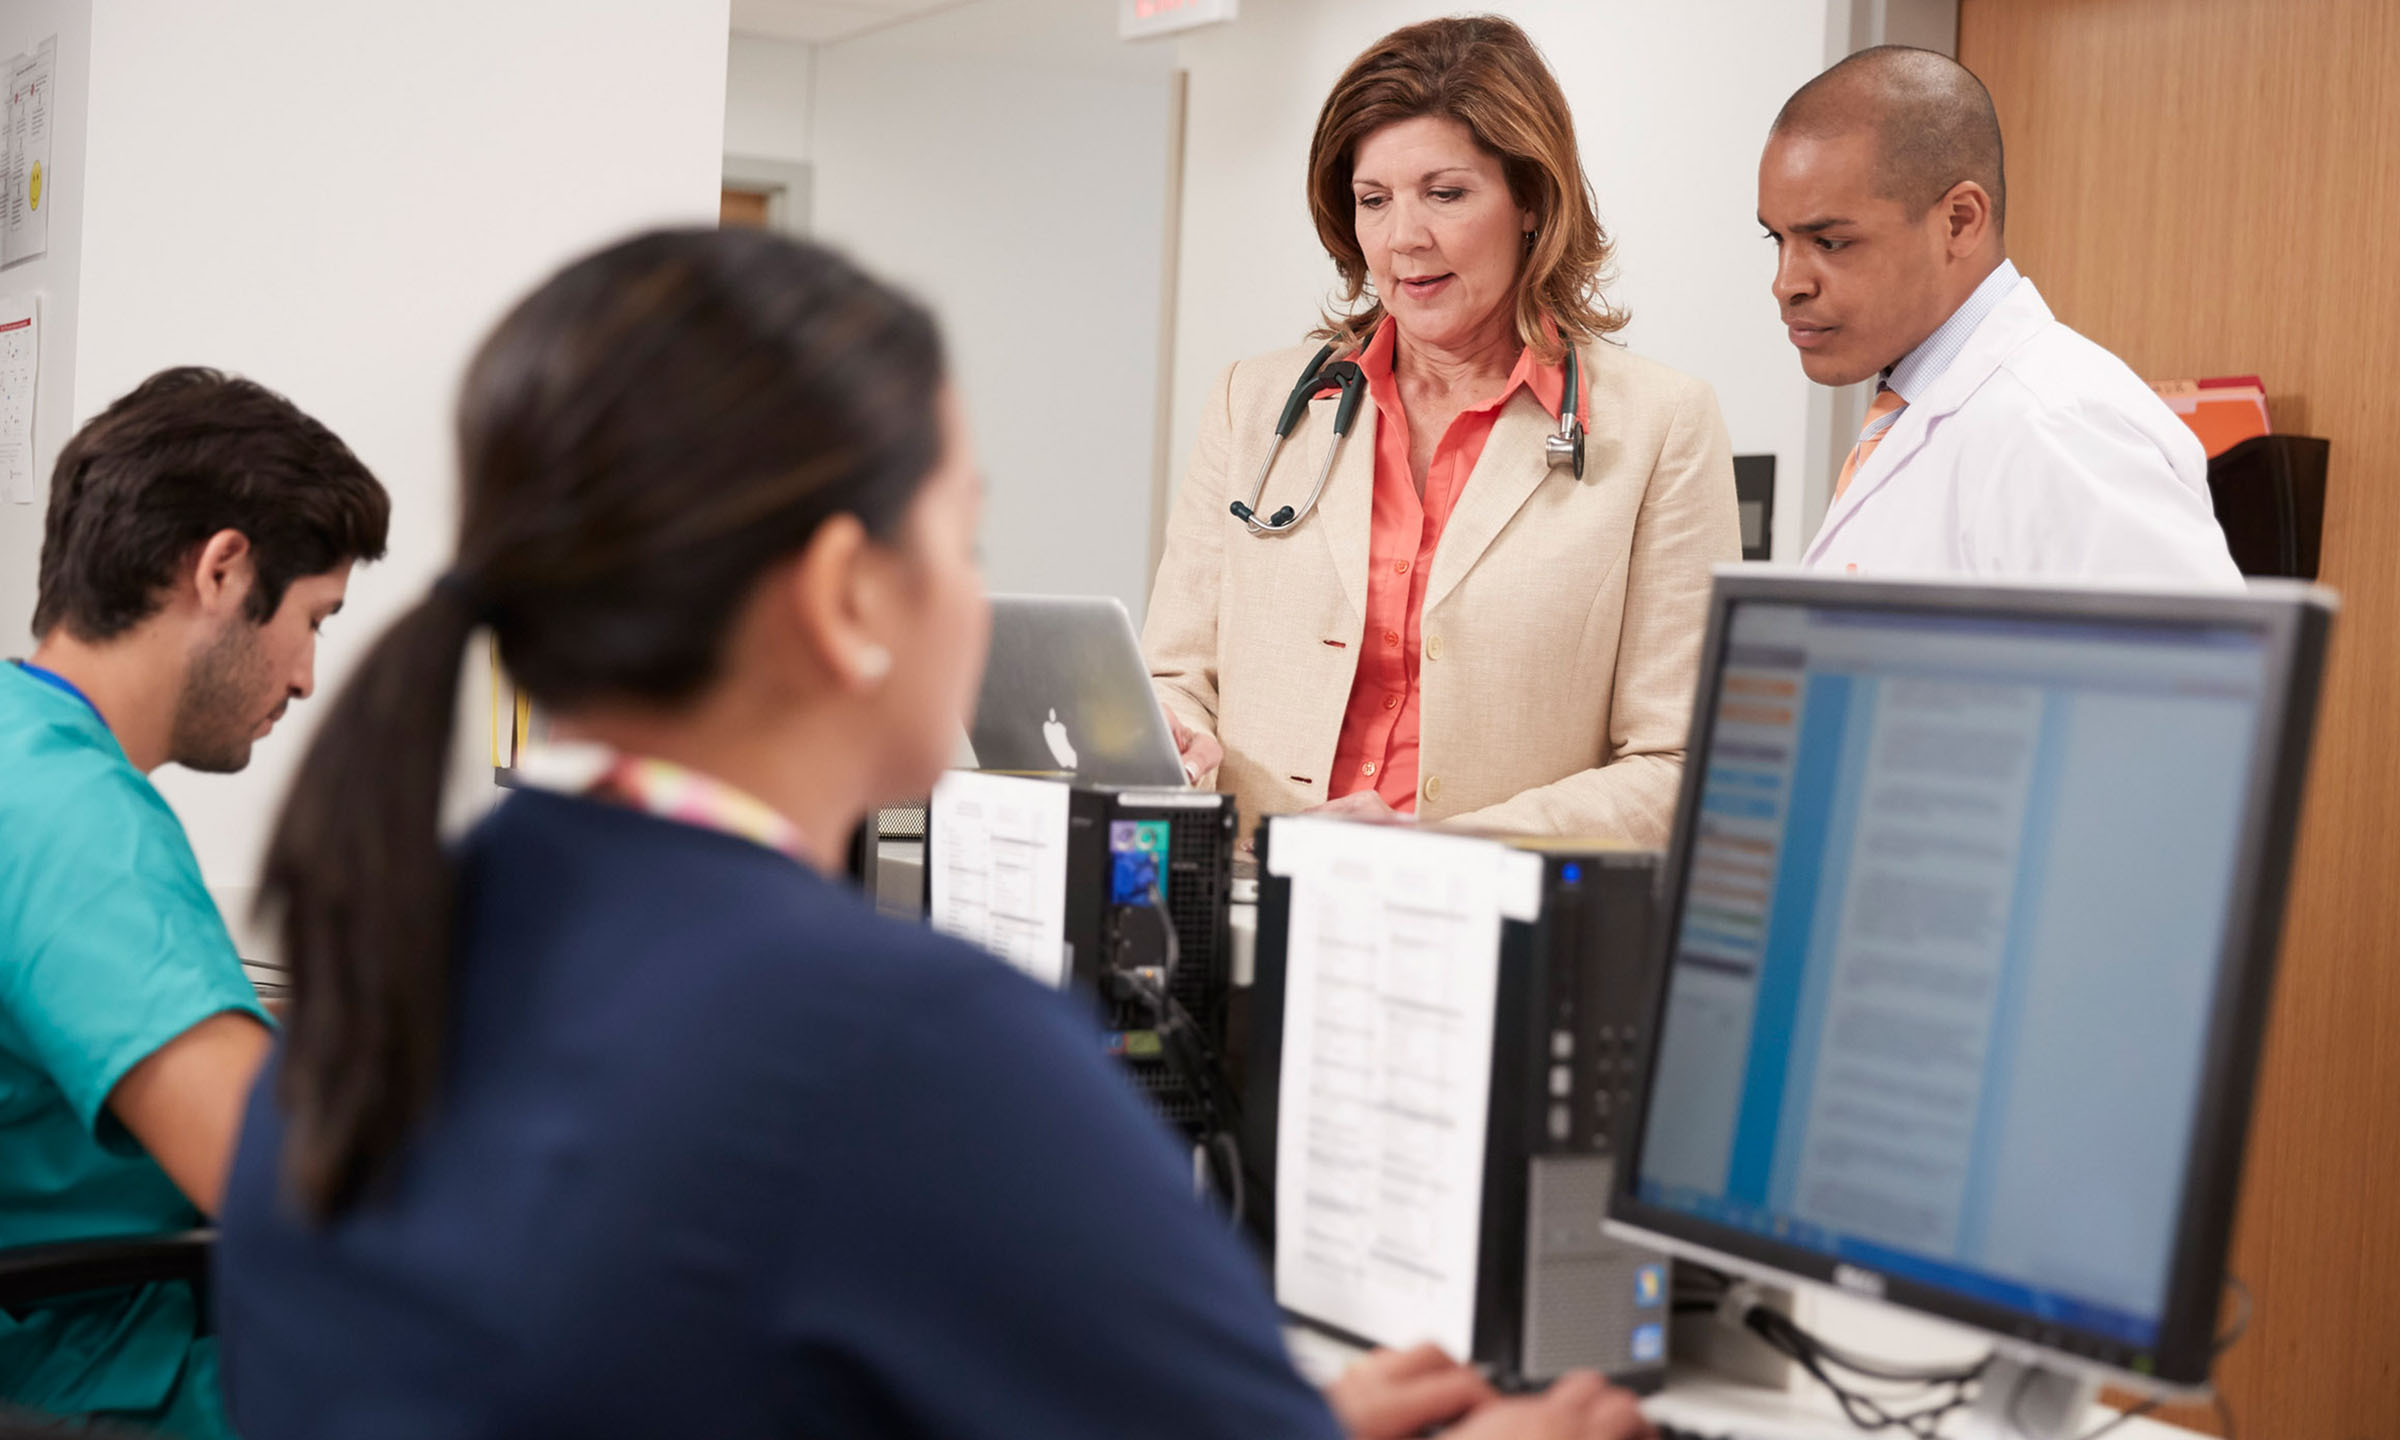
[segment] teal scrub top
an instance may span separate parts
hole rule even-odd
[[[200,1214],[105,1107],[113,1088],[139,1062],[204,1019],[230,1010],[266,1019],[176,816],[85,699],[14,664],[0,663],[0,1247],[110,1235],[174,1231],[203,1223]],[[0,1401],[53,1414],[103,1415],[132,1420],[196,1440],[227,1434],[215,1383],[215,1349],[189,1287],[178,1284],[107,1293],[16,1315],[0,1310]]]

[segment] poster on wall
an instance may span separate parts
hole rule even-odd
[[[0,266],[46,254],[49,213],[54,205],[51,159],[56,40],[52,36],[32,54],[16,56],[8,66],[6,133],[7,198],[0,216]]]
[[[0,503],[30,505],[37,497],[33,452],[34,413],[39,347],[36,298],[30,295],[0,296]]]

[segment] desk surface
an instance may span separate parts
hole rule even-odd
[[[1866,1433],[1850,1425],[1820,1386],[1802,1376],[1803,1389],[1777,1390],[1732,1380],[1708,1371],[1680,1365],[1671,1372],[1666,1389],[1642,1402],[1648,1418],[1706,1434],[1733,1433],[1750,1440],[1860,1440]],[[1295,1326],[1287,1330],[1287,1342],[1297,1368],[1314,1383],[1326,1384],[1361,1352],[1316,1330]],[[2109,1432],[2110,1440],[2195,1440],[2196,1432],[2150,1420],[2130,1420]],[[2095,1406],[2089,1429],[2110,1419],[2115,1412]]]

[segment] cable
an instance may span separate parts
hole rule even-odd
[[[1180,965],[1180,937],[1162,902],[1141,907],[1157,918],[1163,939],[1164,960],[1163,967],[1167,986],[1171,988]]]
[[[1210,1138],[1210,1145],[1217,1150],[1229,1191],[1229,1210],[1232,1221],[1238,1227],[1244,1220],[1246,1213],[1246,1198],[1244,1176],[1238,1148],[1231,1134],[1220,1131]]]
[[[2234,1291],[2239,1303],[2237,1316],[2226,1332],[2215,1341],[2213,1354],[2220,1357],[2244,1336],[2251,1322],[2254,1306],[2254,1297],[2249,1287],[2240,1277],[2228,1274],[2224,1283]]]
[[[2095,1440],[2135,1420],[2146,1416],[2160,1407],[2163,1397],[2153,1396],[2120,1413],[2082,1436],[2077,1440]],[[2016,1416],[2014,1400],[2011,1402],[2010,1425],[2021,1433],[2025,1433]]]
[[[2215,1342],[2214,1357],[2221,1357],[2247,1333],[2254,1312],[2255,1302],[2251,1288],[2238,1276],[2227,1274],[2225,1284],[2234,1291],[2240,1306],[2233,1322]],[[2222,1390],[2212,1388],[2213,1405],[2225,1440],[2235,1440],[2237,1431],[2236,1418],[2229,1399]]]
[[[2246,1334],[2254,1309],[2254,1298],[2247,1284],[2237,1276],[2228,1274],[2224,1283],[2235,1293],[2239,1306],[2235,1319],[2213,1343],[2212,1359],[2223,1355]],[[2165,1396],[2154,1395],[2080,1436],[2076,1440],[2096,1440],[2133,1420],[2148,1415],[2161,1407]],[[2233,1411],[2222,1390],[2212,1390],[2212,1401],[2226,1440],[2234,1440],[2236,1430]],[[2025,1383],[2033,1372],[2027,1370],[2009,1404],[2009,1423],[2022,1433],[2023,1429],[2017,1418],[2017,1407]]]
[[[1937,1440],[1942,1421],[1968,1405],[1971,1389],[1982,1379],[1992,1360],[1988,1355],[1971,1366],[1913,1370],[1866,1360],[1830,1346],[1760,1300],[1755,1286],[1740,1282],[1727,1287],[1719,1312],[1801,1367],[1833,1396],[1848,1420],[1858,1428],[1869,1432],[1896,1429],[1919,1440]],[[1831,1368],[1843,1369],[1873,1381],[1947,1392],[1914,1409],[1898,1408],[1897,1397],[1867,1395],[1832,1376]]]
[[[1863,1359],[1791,1324],[1790,1328],[1823,1360],[1859,1376],[1885,1383],[1931,1385],[1964,1383],[1981,1377],[1991,1363],[1988,1355],[1968,1366],[1922,1368],[1886,1366],[1879,1362]]]
[[[1102,989],[1109,999],[1137,1004],[1149,1017],[1163,1064],[1192,1090],[1204,1116],[1194,1156],[1204,1171],[1215,1168],[1231,1222],[1238,1227],[1246,1217],[1246,1187],[1234,1132],[1239,1122],[1239,1108],[1219,1057],[1207,1043],[1202,1028],[1172,991],[1180,959],[1180,939],[1165,908],[1154,904],[1129,907],[1148,911],[1158,922],[1162,938],[1163,963],[1154,973],[1140,968],[1113,968],[1102,974]]]
[[[1804,1350],[1815,1359],[1872,1380],[1903,1385],[1951,1384],[1978,1377],[1989,1363],[1989,1355],[1968,1366],[1902,1367],[1860,1357],[1807,1331],[1787,1315],[1761,1302],[1757,1287],[1749,1282],[1738,1282],[1703,1267],[1693,1268],[1720,1283],[1718,1305],[1738,1327],[1752,1329],[1779,1351]]]

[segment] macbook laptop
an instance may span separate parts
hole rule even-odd
[[[1109,786],[1182,787],[1188,783],[1125,606],[1112,597],[993,596],[990,652],[969,737],[978,769],[1069,777],[1080,783]]]

